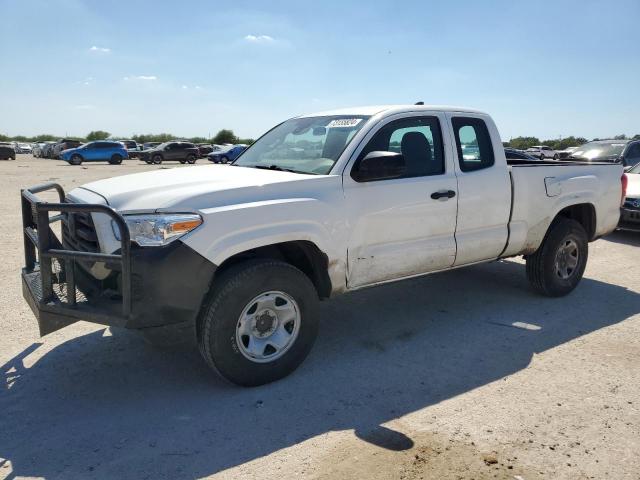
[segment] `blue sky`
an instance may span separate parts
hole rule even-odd
[[[355,105],[425,102],[481,108],[493,115],[504,139],[523,134],[551,138],[570,135],[597,136],[640,133],[640,1],[408,1],[229,1],[166,1],[0,0],[0,132],[11,135],[47,133],[81,135],[98,128],[120,136],[142,133],[170,132],[181,136],[212,135],[221,128],[231,128],[242,137],[256,137],[277,122],[298,114]]]

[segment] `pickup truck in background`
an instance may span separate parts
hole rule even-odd
[[[366,287],[518,255],[526,257],[526,274],[534,290],[549,297],[567,295],[579,284],[586,266],[589,242],[616,229],[626,180],[621,164],[507,160],[498,131],[489,114],[465,108],[409,105],[347,109],[297,117],[276,126],[248,148],[231,164],[147,172],[92,182],[66,193],[58,184],[45,184],[22,190],[25,255],[22,293],[37,317],[42,336],[79,320],[139,330],[149,337],[161,338],[189,331],[207,363],[224,378],[239,385],[259,385],[282,378],[294,370],[309,353],[318,331],[317,301]],[[60,202],[47,204],[37,194],[55,188]],[[49,224],[61,221],[61,237],[57,237]]]

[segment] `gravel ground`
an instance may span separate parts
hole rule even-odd
[[[307,361],[290,377],[265,387],[246,389],[229,386],[210,373],[195,351],[153,349],[133,332],[106,329],[82,322],[40,339],[35,320],[22,298],[19,275],[22,259],[19,188],[51,180],[70,188],[95,179],[157,168],[129,161],[120,166],[92,164],[81,167],[21,155],[16,162],[0,162],[0,232],[7,274],[0,279],[0,365],[4,380],[0,393],[0,478],[198,478],[445,479],[528,479],[640,479],[640,234],[617,233],[591,244],[589,264],[581,285],[568,298],[548,299],[535,295],[528,287],[521,260],[502,261],[371,289],[324,302],[320,337]]]

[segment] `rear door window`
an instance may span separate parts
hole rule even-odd
[[[470,172],[490,167],[495,164],[494,152],[491,142],[491,138],[485,123],[482,119],[466,117],[453,117],[451,120],[454,131],[460,169],[464,172]]]

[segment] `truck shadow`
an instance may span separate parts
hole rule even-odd
[[[529,291],[521,263],[502,261],[358,292],[323,304],[321,334],[311,356],[293,375],[279,382],[255,389],[236,388],[219,380],[208,371],[196,352],[159,351],[147,346],[138,336],[125,332],[107,337],[100,331],[69,340],[47,352],[27,369],[24,360],[43,346],[34,344],[2,366],[5,384],[0,393],[0,461],[11,463],[10,477],[31,476],[49,478],[193,478],[206,476],[250,461],[330,431],[353,429],[358,437],[388,450],[405,450],[413,445],[412,438],[383,426],[386,422],[511,375],[527,367],[533,355],[626,319],[640,312],[640,295],[625,288],[585,278],[572,295],[558,299],[541,298]]]
[[[628,245],[633,246],[640,246],[640,232],[625,231],[618,230],[604,237],[604,240],[609,241],[616,243]]]

